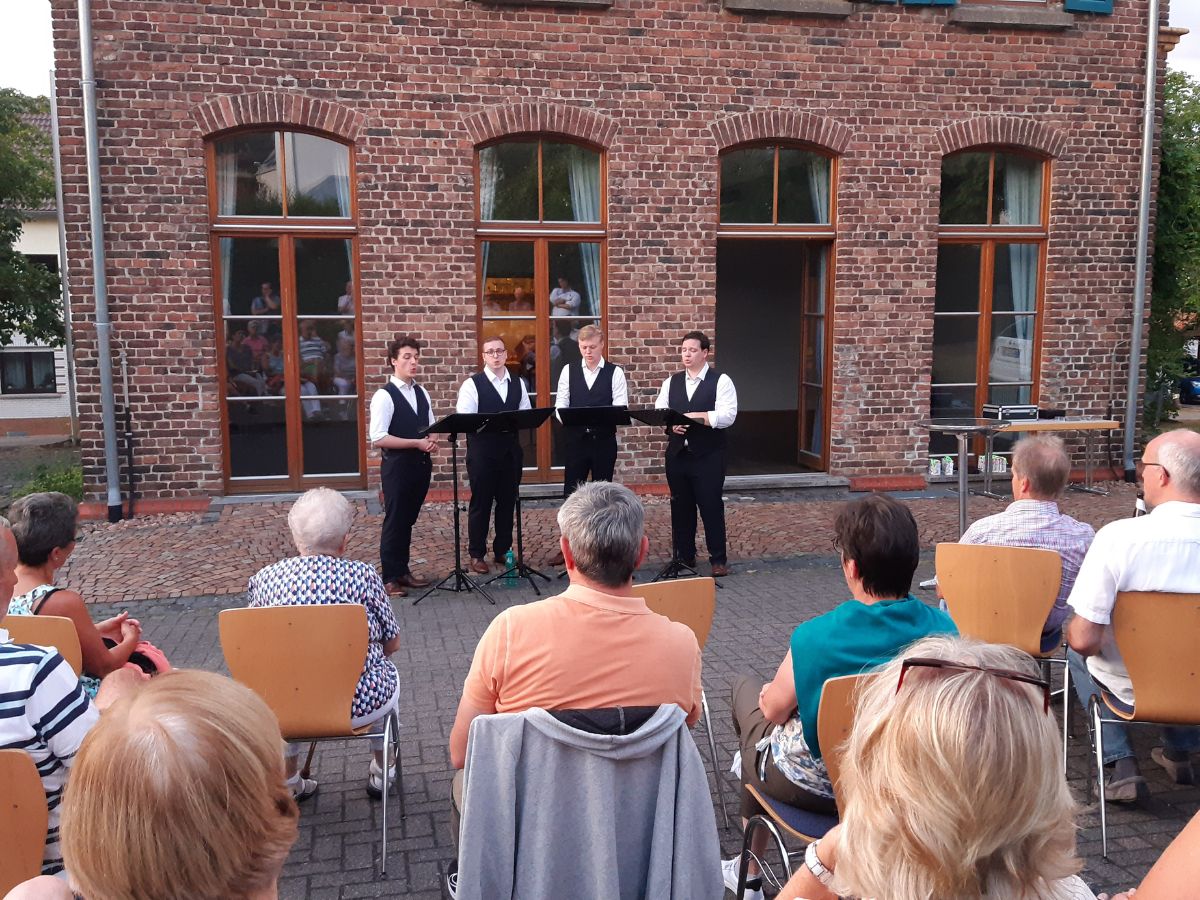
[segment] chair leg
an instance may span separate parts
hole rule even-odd
[[[710,712],[708,706],[705,692],[702,691],[702,716],[710,750],[710,761],[712,765],[714,781],[716,783],[718,800],[722,811],[726,830],[730,829],[730,823],[725,795],[725,787],[718,764]]]
[[[1069,723],[1071,704],[1071,678],[1069,665],[1064,664],[1063,672],[1064,676],[1063,683],[1063,731],[1062,735],[1063,749],[1063,760],[1064,774],[1067,770],[1068,756]]]
[[[738,888],[735,894],[736,899],[744,895],[745,885],[748,874],[748,864],[751,854],[752,839],[754,832],[760,828],[764,828],[773,839],[782,861],[784,872],[782,883],[786,883],[792,875],[790,856],[783,838],[775,824],[769,817],[760,814],[750,818],[745,828],[739,870]],[[763,859],[758,859],[760,874],[766,879],[766,870]]]
[[[400,723],[397,715],[393,714],[393,737],[396,777],[395,784],[400,805],[400,814],[402,819],[406,818],[405,799],[403,787],[403,771],[399,739]]]
[[[388,801],[390,790],[388,775],[389,764],[388,751],[392,747],[393,734],[393,717],[390,713],[385,718],[383,773],[382,809],[381,848],[381,858],[380,867],[381,877],[386,877],[387,857]]]
[[[1092,726],[1096,768],[1095,773],[1099,803],[1099,809],[1102,839],[1102,856],[1107,860],[1107,835],[1106,802],[1104,778],[1103,739],[1102,721],[1099,700],[1096,695],[1092,695],[1089,700],[1089,710]]]

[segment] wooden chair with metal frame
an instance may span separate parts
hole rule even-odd
[[[710,577],[681,578],[633,585],[634,592],[644,599],[651,610],[675,622],[687,625],[694,632],[702,654],[710,633],[715,612],[716,594],[716,581]],[[705,693],[702,691],[702,720],[708,739],[711,766],[726,829],[730,826],[722,774],[718,766],[711,717]]]
[[[1128,706],[1100,686],[1100,694],[1093,694],[1088,705],[1089,730],[1096,762],[1095,781],[1098,791],[1103,856],[1107,859],[1107,827],[1104,779],[1102,711],[1110,712],[1120,725],[1183,726],[1200,726],[1200,675],[1194,663],[1197,648],[1200,644],[1200,594],[1152,592],[1119,592],[1114,606],[1111,625],[1116,643],[1133,687],[1134,706]]]
[[[22,750],[0,750],[0,809],[4,810],[0,818],[0,894],[1,897],[18,884],[40,874],[45,848],[48,824],[48,813],[45,791],[32,758]]]
[[[82,652],[77,630],[73,621],[66,617],[46,615],[7,615],[0,623],[0,629],[7,630],[13,643],[28,644],[54,648],[64,659],[78,676],[82,671]]]
[[[1051,663],[1063,666],[1063,703],[1062,720],[1063,766],[1066,771],[1070,701],[1070,672],[1064,657],[1055,656],[1059,648],[1046,652],[1041,651],[1042,631],[1061,587],[1062,559],[1057,550],[980,544],[938,543],[935,552],[935,564],[939,589],[961,635],[992,643],[1013,646],[1038,660],[1047,679]]]
[[[365,606],[358,604],[342,604],[225,609],[219,613],[219,634],[224,657],[233,678],[255,691],[276,714],[284,740],[296,742],[370,738],[373,725],[353,729],[350,724],[353,699],[367,653],[369,631]],[[384,718],[384,747],[394,755],[401,818],[405,816],[397,717],[390,713]],[[386,876],[389,786],[384,788],[382,806],[380,873]]]
[[[769,796],[747,784],[746,789],[765,811],[766,815],[756,815],[748,821],[743,838],[738,888],[734,896],[741,897],[744,893],[753,834],[760,828],[766,830],[773,840],[784,867],[784,876],[775,887],[781,887],[792,874],[791,858],[787,850],[784,835],[807,844],[822,837],[839,822],[839,816],[816,813],[797,808]],[[829,679],[824,683],[818,713],[818,738],[824,762],[834,788],[835,802],[840,806],[837,788],[839,782],[842,747],[853,725],[856,696],[867,674]],[[760,868],[766,877],[768,869],[760,859]],[[754,762],[743,760],[743,766]]]

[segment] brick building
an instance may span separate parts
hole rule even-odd
[[[632,404],[651,404],[664,377],[678,368],[678,338],[693,327],[713,335],[715,364],[738,384],[741,413],[731,436],[730,475],[828,475],[861,485],[921,485],[932,447],[920,423],[931,414],[973,414],[987,400],[1030,401],[1098,415],[1122,409],[1133,289],[1147,0],[1031,0],[1001,4],[893,5],[833,0],[532,0],[430,0],[414,5],[324,0],[233,0],[223,3],[92,0],[112,333],[132,355],[139,492],[165,501],[327,484],[350,489],[376,485],[376,454],[366,446],[366,402],[383,381],[384,341],[402,331],[426,340],[423,378],[439,415],[452,411],[457,385],[478,366],[481,337],[503,336],[512,368],[545,405],[580,325],[598,321],[608,334],[608,356],[628,367]],[[76,3],[53,0],[57,79],[86,479],[94,496],[103,475],[95,333],[89,322],[91,277]],[[662,441],[644,427],[625,433],[618,477],[637,485],[661,484]],[[550,429],[527,442],[527,481],[555,481],[557,454]]]

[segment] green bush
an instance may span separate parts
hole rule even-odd
[[[83,499],[83,482],[82,469],[77,465],[52,468],[44,464],[39,464],[33,471],[31,477],[21,486],[14,491],[13,499],[33,493],[54,491],[64,493],[78,501]]]

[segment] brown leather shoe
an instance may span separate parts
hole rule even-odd
[[[472,572],[482,575],[490,574],[490,568],[485,559],[472,557],[469,567]]]
[[[389,596],[394,596],[403,597],[407,596],[407,591],[402,583],[398,580],[388,581],[385,588]]]
[[[728,576],[731,574],[731,570],[727,564],[713,564],[711,568],[711,573],[714,578]]]
[[[546,563],[552,567],[557,567],[565,565],[565,559],[561,549]]]
[[[393,583],[409,588],[418,589],[428,587],[431,582],[427,579],[421,578],[410,572],[395,579]]]

